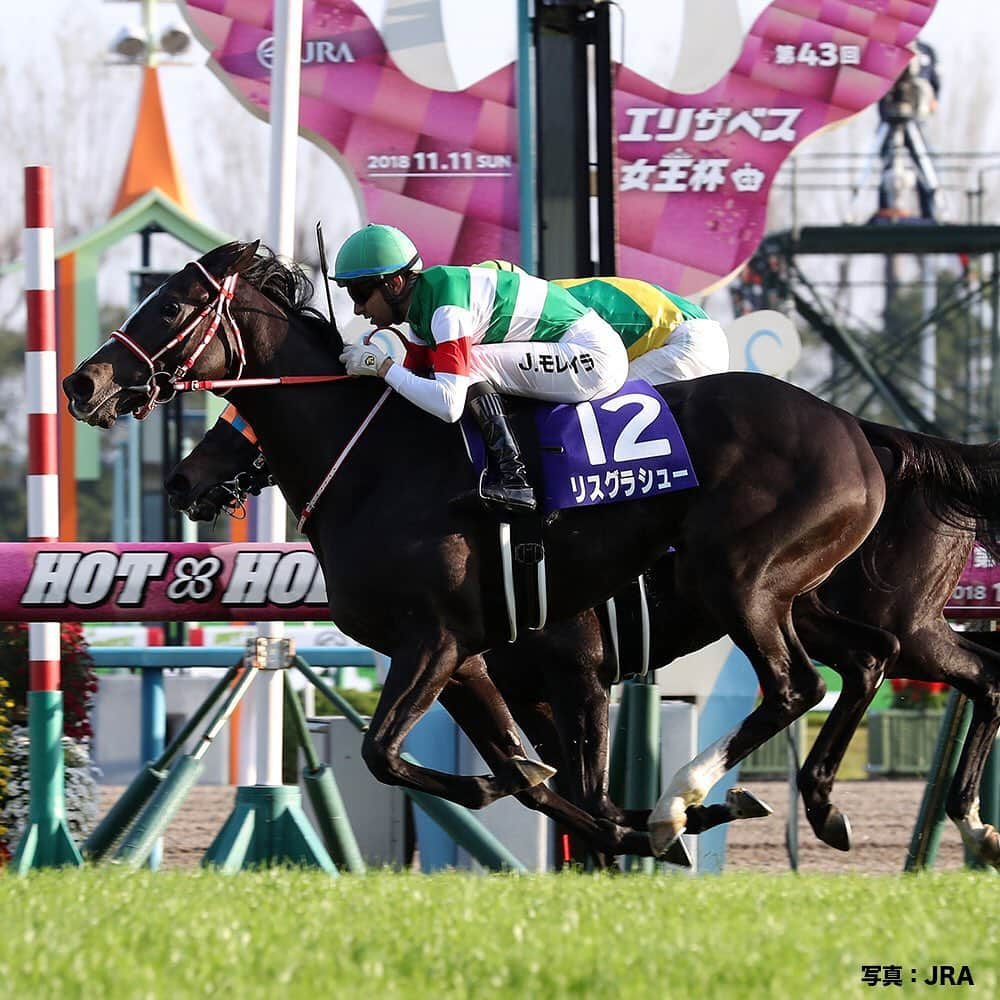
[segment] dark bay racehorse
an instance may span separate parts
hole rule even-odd
[[[557,769],[553,781],[558,792],[592,816],[623,824],[627,817],[608,797],[608,710],[611,686],[620,670],[604,609],[585,612],[539,631],[523,631],[515,643],[505,643],[483,654],[490,677],[539,756]],[[236,513],[250,493],[257,493],[270,482],[270,474],[256,444],[225,420],[219,420],[169,474],[164,484],[171,506],[197,521],[215,521],[222,511]],[[744,788],[731,788],[723,805],[687,807],[687,833],[699,833],[731,819],[766,816],[771,810]],[[608,860],[594,854],[575,836],[570,839],[572,860],[582,863],[590,858],[602,865]],[[460,685],[446,685],[439,699],[450,710],[461,696]],[[466,718],[471,735],[475,738],[473,719]],[[586,836],[587,832],[572,824],[571,831]],[[629,815],[645,824],[647,817]],[[653,572],[663,572],[658,563]]]
[[[894,473],[902,463],[890,446],[896,433],[872,424],[870,436],[885,442],[884,461],[890,472],[886,508],[864,545],[841,564],[817,592],[827,606],[885,630],[891,637],[882,649],[859,653],[829,646],[824,632],[811,630],[811,616],[794,613],[797,629],[811,655],[834,666],[844,680],[842,693],[800,770],[799,783],[809,821],[820,839],[842,851],[850,848],[850,822],[829,800],[834,778],[848,744],[883,676],[944,681],[964,692],[982,708],[968,734],[966,753],[957,771],[947,809],[967,842],[985,861],[1000,861],[1000,845],[992,828],[976,824],[972,806],[997,716],[990,706],[1000,679],[1000,655],[952,629],[943,617],[943,609],[966,562],[974,537],[973,529],[950,526],[931,514],[919,488]],[[603,614],[590,612],[486,653],[488,670],[519,724],[544,759],[557,766],[557,788],[572,801],[594,815],[622,820],[607,798],[607,713],[610,683],[618,665]],[[260,467],[258,447],[221,420],[174,470],[165,483],[172,505],[195,519],[213,520],[227,503],[247,491],[256,476],[258,486],[266,484],[268,472]],[[652,612],[652,662],[659,665],[674,653],[679,636],[718,638],[698,607],[685,608],[681,624],[671,556],[667,554],[646,573],[646,588]],[[689,807],[687,832],[699,832],[720,821],[764,812],[743,789],[724,807]]]
[[[661,854],[684,829],[687,805],[698,804],[723,773],[822,697],[822,684],[792,627],[791,602],[815,588],[871,531],[884,504],[884,476],[856,420],[793,387],[757,376],[723,375],[663,388],[684,435],[702,486],[698,490],[632,503],[626,513],[612,509],[572,510],[545,527],[552,621],[597,605],[673,545],[677,577],[748,656],[761,684],[763,701],[742,724],[679,772],[649,819],[652,850]],[[455,776],[418,767],[400,758],[400,743],[414,723],[454,678],[480,706],[480,692],[493,688],[479,654],[504,640],[504,618],[495,596],[496,563],[485,518],[457,519],[446,502],[471,484],[458,434],[392,394],[340,469],[339,477],[320,499],[305,530],[324,570],[332,617],[356,639],[391,655],[393,664],[363,748],[366,763],[380,780],[408,785],[474,807],[539,786],[551,771],[524,759],[511,726],[497,725],[494,776]],[[329,372],[335,351],[301,309],[293,273],[251,245],[231,244],[211,252],[168,279],[103,347],[63,381],[73,415],[108,428],[120,413],[146,410],[189,374],[203,380]],[[347,380],[334,386],[304,386],[294,390],[235,388],[231,398],[256,430],[272,471],[292,509],[303,509],[341,448],[375,410],[383,386]],[[813,603],[816,625],[836,645],[854,649],[865,626]],[[958,469],[914,467],[930,485]],[[615,826],[604,842],[620,849],[631,834]],[[975,484],[964,482],[963,503],[976,503]]]

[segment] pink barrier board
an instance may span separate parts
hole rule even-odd
[[[328,620],[329,614],[323,577],[313,551],[306,545],[280,544],[139,543],[0,543],[0,621],[251,621],[272,620],[305,621]]]

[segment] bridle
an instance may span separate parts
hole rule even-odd
[[[352,377],[347,375],[282,376],[242,379],[246,358],[242,334],[230,310],[239,274],[228,274],[221,282],[214,278],[199,261],[192,261],[205,277],[215,293],[194,317],[170,340],[154,354],[150,355],[123,331],[128,322],[110,334],[110,339],[121,343],[149,367],[150,376],[144,384],[127,387],[131,390],[146,391],[148,400],[132,413],[138,421],[145,419],[157,405],[168,402],[182,391],[211,390],[223,395],[231,389],[343,380]],[[239,364],[235,378],[203,380],[185,378],[223,325],[223,319],[231,331]],[[348,442],[300,513],[297,529],[301,531],[321,498],[351,451],[392,392],[388,386]],[[170,350],[187,339],[206,318],[210,320],[199,338],[195,339],[191,351],[170,375],[159,360]],[[397,336],[401,336],[398,330],[391,328]]]
[[[231,479],[216,485],[206,496],[216,494],[217,498],[209,501],[217,506],[219,510],[238,520],[245,518],[247,514],[246,502],[249,495],[259,495],[264,488],[274,484],[273,478],[267,470],[263,454],[259,453],[254,460],[252,469],[240,471]]]
[[[110,339],[118,341],[148,366],[150,373],[147,382],[127,388],[147,392],[147,401],[134,412],[135,419],[144,420],[157,405],[171,401],[178,392],[196,388],[184,379],[218,332],[225,319],[232,334],[238,366],[235,378],[225,381],[239,382],[245,365],[246,357],[241,330],[231,314],[230,306],[239,276],[236,272],[228,275],[219,283],[198,260],[193,262],[215,293],[195,316],[172,338],[154,354],[150,355],[120,328],[110,333]],[[192,348],[171,374],[163,367],[161,360],[171,349],[185,341],[206,319],[210,319],[200,336],[194,339]],[[208,387],[200,383],[197,388]]]

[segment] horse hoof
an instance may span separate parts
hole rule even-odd
[[[658,860],[666,862],[685,869],[691,869],[693,866],[691,855],[682,836],[677,838],[669,847],[664,855],[658,857]]]
[[[660,860],[666,860],[667,856],[671,849],[678,841],[685,828],[683,821],[679,823],[668,820],[663,821],[649,823],[649,835],[653,856]]]
[[[806,811],[808,819],[816,835],[822,842],[835,849],[846,852],[851,849],[851,827],[848,817],[831,803]]]
[[[769,805],[747,789],[740,787],[735,787],[728,790],[726,794],[726,804],[734,819],[761,818],[772,814],[773,810]]]
[[[533,761],[520,756],[511,757],[515,770],[528,782],[528,787],[533,788],[543,783],[556,774],[556,769],[540,761]]]

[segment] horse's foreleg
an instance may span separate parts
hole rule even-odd
[[[440,700],[466,734],[495,773],[503,775],[513,770],[522,774],[529,768],[544,769],[547,778],[554,775],[557,769],[547,764],[529,761],[510,710],[501,693],[488,674],[482,656],[474,656],[465,661],[454,674],[442,692]]]
[[[499,772],[504,765],[504,760],[512,756],[524,758],[524,751],[507,708],[491,679],[470,660],[460,670],[442,692],[441,701],[473,742],[488,765]],[[645,834],[592,815],[542,784],[516,794],[519,802],[562,824],[597,850],[612,854],[625,853],[650,856],[651,851],[648,838]]]
[[[526,760],[509,759],[511,766],[505,776],[458,776],[423,767],[406,760],[401,753],[402,744],[407,734],[438,697],[460,665],[454,637],[442,632],[431,641],[392,652],[392,664],[370,726],[362,745],[362,756],[373,775],[384,783],[401,785],[440,796],[469,808],[480,808],[506,795],[522,792],[546,780],[553,773],[551,768]]]

